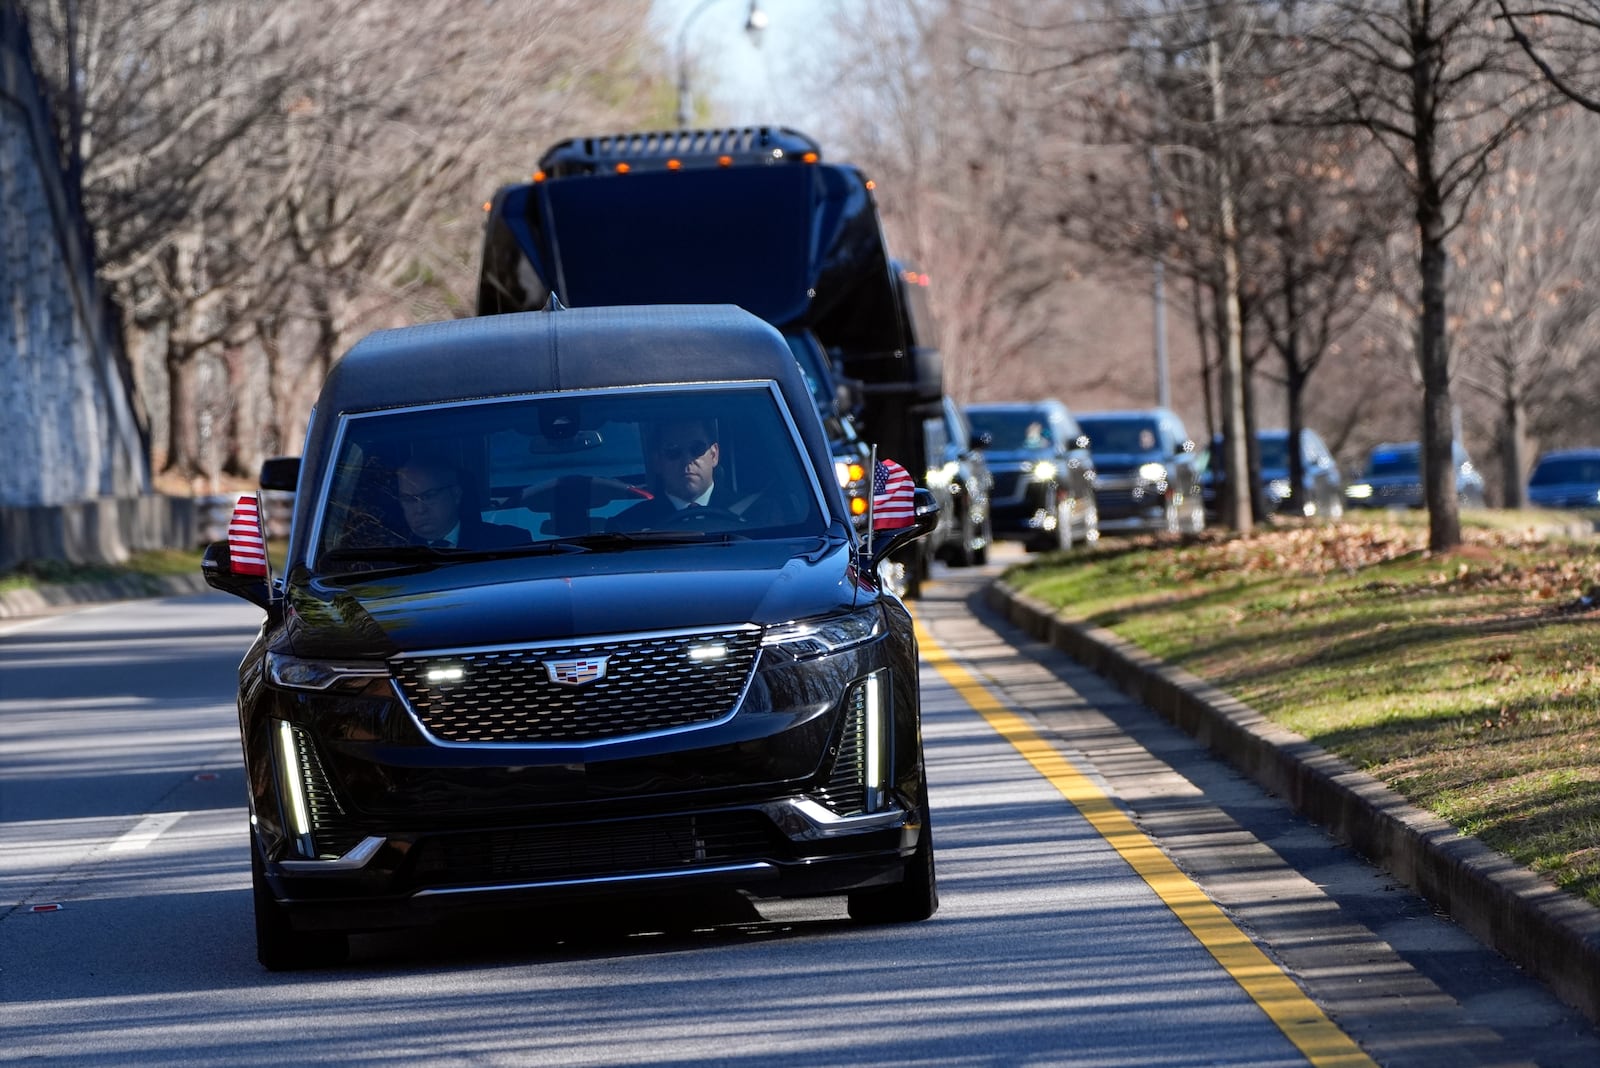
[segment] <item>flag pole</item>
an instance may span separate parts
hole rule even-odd
[[[867,537],[866,542],[868,557],[872,554],[875,535],[876,489],[877,473],[877,443],[871,445],[870,454],[868,507]]]

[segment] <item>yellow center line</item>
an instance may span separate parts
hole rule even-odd
[[[950,658],[918,621],[916,629],[922,657],[977,712],[1080,812],[1096,831],[1152,889],[1204,947],[1313,1065],[1340,1066],[1375,1065],[1366,1054],[1171,861],[1091,780],[1075,768],[1025,721],[1002,705],[973,676]]]

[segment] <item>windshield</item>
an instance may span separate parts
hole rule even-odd
[[[1420,453],[1416,447],[1375,450],[1370,456],[1366,473],[1367,477],[1407,476],[1416,475],[1420,472]]]
[[[392,561],[439,555],[530,553],[565,547],[615,550],[649,543],[822,535],[826,528],[821,492],[791,423],[769,383],[734,386],[640,389],[546,395],[363,414],[346,418],[315,532],[316,553],[338,560]]]
[[[1157,451],[1159,438],[1155,420],[1148,418],[1109,418],[1088,416],[1079,418],[1080,429],[1089,439],[1091,451],[1095,453],[1148,453]]]
[[[1290,462],[1287,445],[1288,441],[1287,436],[1275,435],[1271,436],[1257,435],[1260,468],[1288,470]]]
[[[976,433],[989,433],[991,440],[990,448],[1000,451],[1034,450],[1048,448],[1052,439],[1049,425],[1040,413],[1026,410],[1011,411],[987,410],[969,408],[967,414]]]
[[[1567,457],[1563,458],[1551,458],[1540,461],[1531,475],[1530,485],[1541,486],[1575,483],[1600,483],[1600,457]]]

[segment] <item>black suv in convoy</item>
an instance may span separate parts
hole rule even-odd
[[[925,446],[929,464],[925,482],[940,506],[941,520],[927,543],[929,554],[953,567],[980,566],[987,562],[989,547],[993,539],[990,500],[992,478],[982,447],[962,409],[952,398],[944,396],[937,416],[924,420]]]
[[[978,437],[986,442],[984,452],[993,480],[990,502],[991,521],[998,537],[1023,541],[1030,551],[1069,548],[1076,543],[1093,543],[1099,536],[1095,483],[1096,472],[1087,439],[1063,402],[1050,400],[967,405],[966,412]]]
[[[1081,413],[1077,420],[1089,443],[1096,470],[1096,498],[1100,531],[1197,533],[1204,529],[1205,515],[1200,483],[1200,455],[1177,415],[1166,408]]]
[[[1600,449],[1589,448],[1548,451],[1539,457],[1529,478],[1526,498],[1529,505],[1535,507],[1589,509],[1600,508]]]
[[[1361,508],[1421,508],[1425,506],[1425,493],[1422,479],[1420,442],[1384,443],[1372,448],[1360,475],[1350,480],[1345,489],[1347,506]],[[1453,444],[1453,467],[1458,502],[1465,507],[1483,507],[1486,503],[1484,478],[1471,461],[1463,445],[1456,440]]]
[[[257,528],[208,547],[202,566],[209,584],[261,605],[267,618],[239,668],[239,710],[247,770],[258,957],[272,970],[341,960],[350,932],[428,922],[453,911],[569,903],[607,893],[674,894],[729,887],[758,897],[843,894],[858,921],[919,921],[937,906],[919,707],[917,645],[908,611],[875,580],[880,559],[933,529],[938,512],[927,491],[910,488],[873,511],[891,524],[871,536],[850,518],[821,423],[791,351],[774,328],[731,306],[556,309],[381,331],[356,344],[326,377],[300,458],[267,461],[262,486],[297,491],[281,577],[263,575]]]
[[[1306,516],[1337,520],[1343,515],[1345,497],[1343,481],[1337,464],[1320,436],[1311,428],[1301,428],[1302,481],[1298,504],[1299,511]],[[1289,432],[1284,428],[1257,431],[1259,472],[1264,507],[1269,516],[1278,514],[1291,499],[1292,478],[1289,451]],[[1208,516],[1216,519],[1218,476],[1224,472],[1221,435],[1216,435],[1203,462],[1202,491]]]

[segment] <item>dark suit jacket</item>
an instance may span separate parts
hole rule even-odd
[[[607,529],[613,531],[658,528],[668,523],[679,511],[665,492],[657,490],[652,498],[626,509],[607,522]],[[737,498],[723,482],[714,482],[711,496],[707,506],[711,508],[728,509],[737,503]]]

